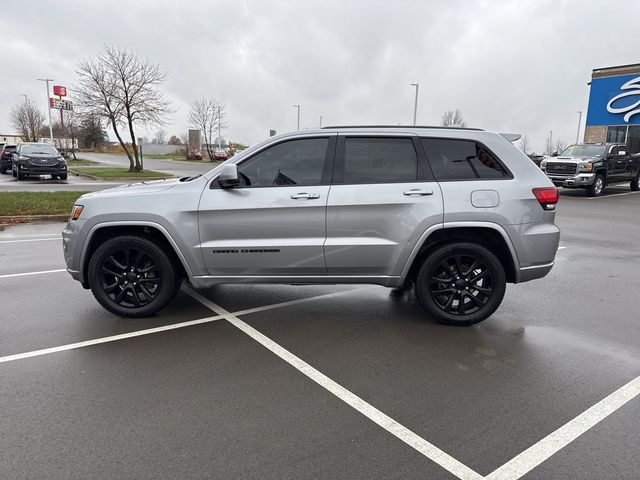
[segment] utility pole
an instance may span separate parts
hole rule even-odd
[[[218,105],[218,150],[222,149],[221,148],[221,107],[222,106]]]
[[[410,85],[415,87],[415,94],[414,107],[413,124],[415,127],[417,120],[417,111],[418,99],[419,83],[411,83]]]
[[[320,115],[319,120],[319,128],[322,128],[322,123],[323,117],[324,116]]]
[[[46,96],[49,124],[50,141],[52,145],[53,143],[53,136],[52,127],[51,110],[49,100],[49,82],[53,82],[53,79],[45,78],[39,78],[38,81],[42,81],[46,83]]]
[[[578,124],[576,140],[576,143],[579,143],[580,128],[581,124],[582,111],[578,111],[577,113],[579,114]]]
[[[552,155],[553,151],[553,135],[552,130],[550,130],[549,145],[549,155]]]
[[[295,104],[292,106],[297,108],[297,129],[299,132],[300,128],[300,104]]]

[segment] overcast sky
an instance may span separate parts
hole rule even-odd
[[[186,130],[190,102],[197,97],[213,97],[227,106],[229,127],[222,135],[229,140],[252,144],[267,137],[270,128],[282,132],[296,129],[296,110],[292,104],[301,104],[301,128],[316,128],[322,115],[324,124],[411,124],[413,116],[414,82],[420,83],[418,124],[439,124],[444,110],[459,108],[470,126],[496,131],[526,133],[535,151],[543,150],[549,130],[567,143],[575,141],[579,109],[585,111],[592,68],[640,62],[639,0],[511,1],[413,1],[339,0],[257,1],[117,0],[99,1],[3,0],[0,43],[0,134],[15,133],[9,118],[10,109],[26,94],[45,108],[45,86],[35,79],[47,76],[68,87],[71,101],[78,59],[98,54],[105,44],[125,47],[160,64],[168,76],[163,88],[176,111],[165,131],[178,135]],[[140,133],[153,137],[153,131]]]

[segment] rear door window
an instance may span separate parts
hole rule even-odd
[[[370,184],[412,182],[418,179],[418,157],[411,138],[357,137],[345,137],[343,153],[336,177],[336,183],[353,184]]]
[[[466,180],[511,178],[510,174],[506,168],[488,148],[477,142],[469,140],[425,138],[421,139],[436,180]]]

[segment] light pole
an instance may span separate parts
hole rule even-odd
[[[553,151],[553,134],[552,130],[550,130],[549,145],[549,154],[552,155]]]
[[[300,130],[300,104],[295,104],[292,106],[297,108],[297,130]]]
[[[577,113],[579,114],[578,125],[577,130],[576,143],[579,143],[579,139],[580,129],[581,123],[582,111],[578,111]]]
[[[418,94],[419,88],[419,83],[411,83],[410,86],[414,86],[415,88],[414,112],[413,119],[413,123],[414,127],[416,125],[417,117]]]
[[[19,96],[23,96],[25,100],[24,101],[25,104],[28,103],[28,98],[27,94],[22,94]]]
[[[319,127],[322,128],[322,123],[323,117],[324,116],[320,115],[319,120]]]
[[[53,79],[45,78],[44,79],[40,78],[39,77],[38,81],[42,81],[46,83],[46,93],[47,107],[49,123],[50,141],[52,145],[53,143],[53,137],[52,126],[51,111],[49,101],[49,82],[53,82]]]

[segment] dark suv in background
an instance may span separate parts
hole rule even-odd
[[[33,176],[49,175],[53,178],[58,178],[62,180],[67,180],[67,166],[66,162],[57,149],[51,145],[46,143],[19,143],[15,151],[12,156],[12,166],[13,176],[20,180]]]
[[[0,144],[0,174],[4,174],[12,169],[12,156],[16,149],[16,144]]]

